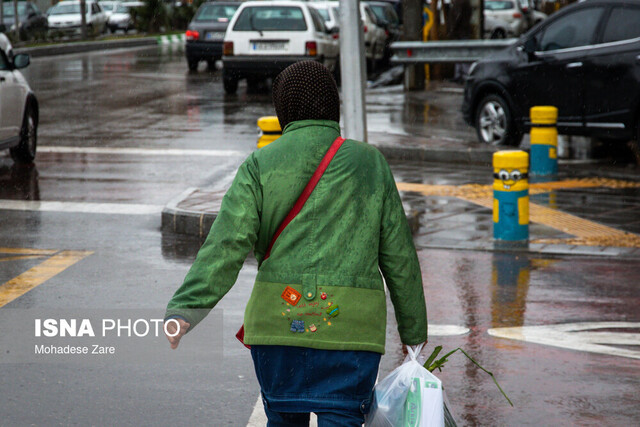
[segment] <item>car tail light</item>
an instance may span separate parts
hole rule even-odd
[[[385,30],[385,33],[386,37],[389,37],[389,30]]]
[[[334,33],[332,36],[333,39],[335,40],[339,39],[339,33]]]
[[[368,32],[368,28],[365,24],[364,29],[364,33],[367,33]]]
[[[233,56],[234,52],[234,48],[233,43],[232,41],[224,41],[223,46],[223,55],[226,56]]]
[[[522,14],[518,12],[516,12],[513,14],[513,18],[520,19],[518,18],[522,18]]]
[[[305,47],[307,57],[308,56],[316,56],[317,54],[317,43],[314,41],[307,41]]]
[[[200,39],[199,38],[199,31],[187,30],[185,36],[186,34],[186,40],[192,41]]]

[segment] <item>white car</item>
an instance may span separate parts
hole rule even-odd
[[[360,12],[364,34],[364,44],[366,61],[369,68],[375,67],[375,64],[383,59],[385,54],[385,48],[387,41],[387,34],[385,30],[378,20],[370,5],[361,1],[360,4]],[[330,3],[335,10],[339,13],[339,1],[331,1]]]
[[[109,18],[107,25],[112,34],[118,30],[123,30],[125,34],[130,30],[134,28],[134,23],[129,10],[133,8],[144,6],[143,2],[135,1],[137,2],[125,2],[119,3]]]
[[[57,30],[65,33],[74,34],[81,33],[81,25],[80,0],[63,0],[51,8],[48,13],[48,23],[50,30]],[[85,11],[87,30],[88,34],[100,34],[106,32],[107,17],[98,3],[92,0],[86,0],[85,5]]]
[[[0,33],[0,113],[0,149],[9,149],[12,159],[18,163],[31,164],[36,157],[37,133],[39,111],[37,99],[19,69],[24,68],[29,65],[30,60],[28,55],[24,54],[13,55],[12,47],[8,39],[4,34]]]
[[[514,37],[515,35],[513,32],[511,27],[508,22],[502,19],[485,16],[484,23],[484,38],[489,39],[501,39]]]
[[[495,18],[506,22],[509,27],[508,32],[518,36],[527,31],[530,26],[528,20],[529,13],[526,0],[485,0],[484,5],[484,14],[485,18]]]
[[[105,14],[107,14],[106,15],[108,19],[116,9],[121,2],[117,1],[106,0],[104,1],[100,1],[98,2]]]
[[[284,1],[251,1],[242,3],[230,21],[225,34],[223,46],[223,84],[226,93],[235,93],[240,79],[246,79],[249,86],[255,86],[263,79],[276,76],[289,65],[304,60],[314,60],[320,62],[333,72],[338,71],[339,50],[338,41],[334,40],[331,33],[325,26],[322,18],[316,9],[301,1]]]
[[[381,61],[384,58],[387,35],[385,30],[379,22],[375,14],[368,3],[360,2],[360,8],[361,18],[363,22],[364,35],[365,55],[370,68],[374,68],[377,62]]]
[[[339,2],[321,1],[316,2],[311,2],[310,6],[314,7],[319,12],[323,19],[327,29],[332,30],[339,28],[339,8],[338,6]]]

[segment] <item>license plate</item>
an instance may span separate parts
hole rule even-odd
[[[205,39],[208,40],[216,40],[223,39],[225,34],[224,32],[207,32],[205,36]]]
[[[287,42],[252,42],[252,50],[257,51],[273,51],[286,50],[287,46]]]

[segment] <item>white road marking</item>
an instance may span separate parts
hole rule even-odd
[[[436,90],[439,92],[450,93],[463,94],[464,92],[464,88],[450,87],[443,87]]]
[[[156,205],[134,204],[106,203],[68,202],[52,201],[34,201],[0,200],[0,210],[40,211],[47,212],[64,212],[85,213],[108,214],[143,215],[158,214],[162,212],[164,206]]]
[[[116,155],[137,155],[160,156],[201,156],[220,157],[243,156],[247,156],[249,152],[238,151],[234,150],[216,150],[194,149],[165,149],[143,148],[115,147],[82,147],[60,146],[41,146],[37,148],[39,153],[79,154],[97,154],[101,155],[105,154]]]
[[[640,359],[640,351],[615,347],[611,345],[632,346],[640,346],[640,334],[635,332],[597,332],[592,330],[603,329],[640,329],[640,323],[626,322],[586,322],[584,323],[573,323],[553,325],[498,328],[488,330],[489,335],[497,337],[518,340],[569,349],[631,358]]]
[[[262,400],[261,396],[259,396],[255,405],[247,426],[248,427],[263,427],[267,425],[267,418],[265,414]],[[312,412],[310,419],[309,427],[317,427],[317,416]]]
[[[470,332],[470,329],[462,326],[454,325],[448,325],[428,324],[428,333],[429,337],[436,336],[451,336],[464,335]]]

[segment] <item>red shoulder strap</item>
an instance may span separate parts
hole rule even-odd
[[[263,261],[267,259],[270,255],[271,250],[278,237],[287,226],[297,215],[301,210],[313,191],[320,179],[332,160],[334,156],[345,140],[344,138],[338,137],[332,144],[319,165],[291,210],[282,222],[274,235],[264,256]]]

